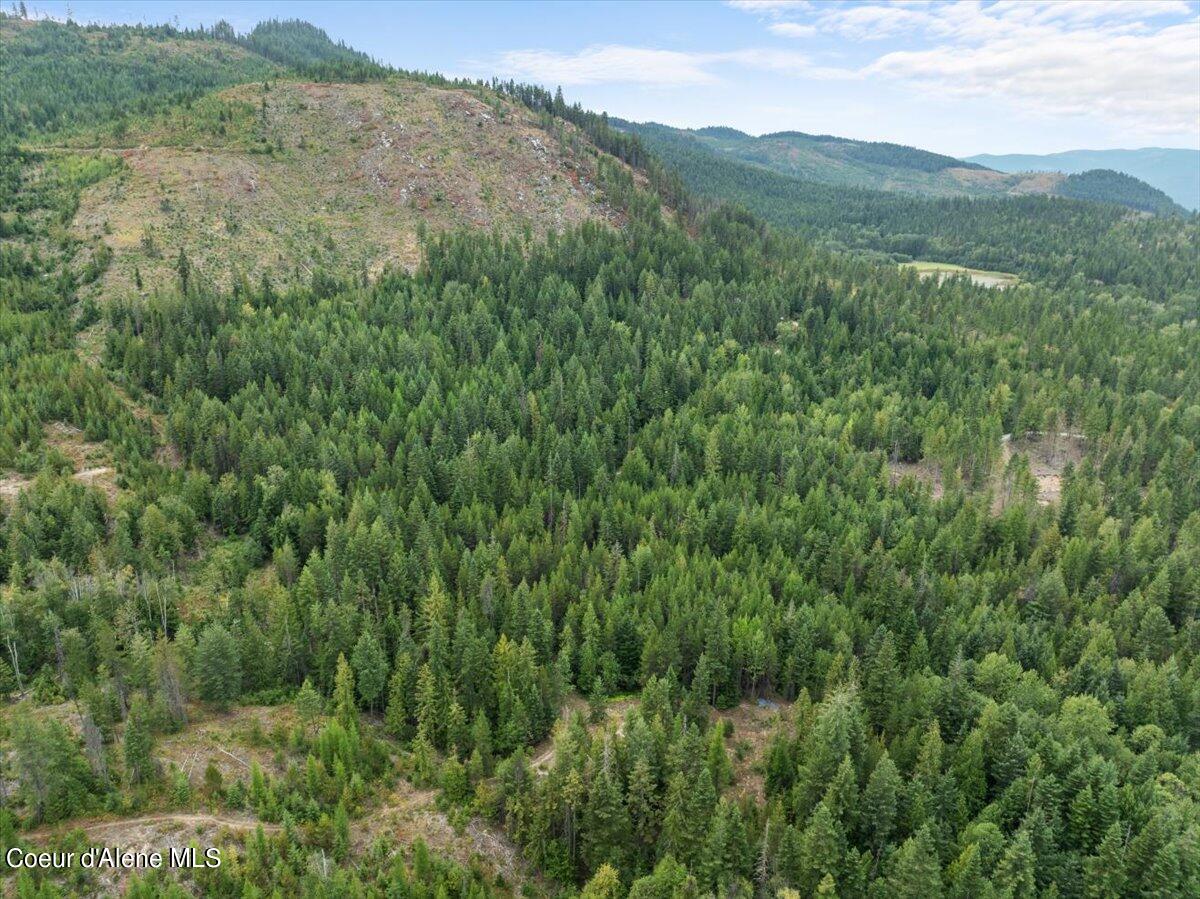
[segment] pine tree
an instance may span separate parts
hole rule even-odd
[[[93,778],[89,765],[64,725],[57,721],[38,721],[19,713],[11,723],[11,743],[13,755],[13,766],[23,801],[27,803],[33,823],[57,821],[70,815],[78,815],[90,806]]]
[[[306,733],[321,715],[324,706],[323,699],[313,686],[310,679],[306,677],[303,682],[293,702],[298,716],[304,728]]]
[[[592,681],[588,694],[588,719],[591,724],[601,724],[606,718],[606,706],[607,698],[602,677],[596,676]]]
[[[361,634],[352,653],[351,660],[359,699],[369,709],[374,711],[387,683],[388,671],[386,657],[372,630],[368,627]]]
[[[1127,882],[1125,850],[1125,837],[1122,825],[1115,821],[1107,830],[1094,855],[1084,860],[1084,894],[1091,899],[1118,899],[1126,894],[1125,889]]]
[[[351,668],[344,655],[338,654],[333,697],[334,718],[348,731],[357,729],[358,713],[355,698],[354,676]]]
[[[688,868],[695,864],[703,845],[708,819],[716,802],[716,793],[713,789],[713,775],[708,773],[708,767],[703,767],[695,783],[690,783],[683,773],[676,773],[667,789],[666,805],[662,819],[662,846]]]
[[[445,747],[445,709],[442,692],[430,666],[428,663],[421,666],[417,679],[416,701],[417,705],[417,732],[433,746],[440,749]]]
[[[857,827],[859,796],[856,773],[851,758],[847,755],[842,761],[835,776],[829,785],[822,800],[837,822],[843,833],[853,833]]]
[[[1035,899],[1037,892],[1035,877],[1035,859],[1028,831],[1022,828],[1014,836],[1004,854],[997,865],[993,878],[998,889],[1015,899]]]
[[[726,752],[724,737],[724,725],[719,722],[714,727],[710,728],[706,752],[706,762],[715,790],[719,795],[733,780],[733,768]]]
[[[150,728],[149,709],[144,696],[139,694],[134,697],[125,726],[123,745],[126,778],[132,785],[141,784],[156,778],[157,768],[153,753],[153,735]]]
[[[727,799],[721,799],[718,803],[715,814],[711,817],[700,866],[704,881],[714,888],[720,885],[734,883],[739,879],[750,877],[751,857],[744,823],[739,808]]]
[[[800,885],[803,891],[811,894],[826,875],[832,875],[836,880],[842,869],[845,859],[845,839],[829,809],[823,803],[819,803],[814,810],[805,829],[802,840]]]
[[[971,819],[983,808],[987,798],[987,783],[983,747],[983,736],[979,728],[971,730],[958,746],[951,768],[966,817]]]
[[[626,865],[631,828],[618,777],[608,756],[608,752],[604,749],[599,766],[588,791],[584,820],[584,857],[589,867],[594,870],[606,863],[619,870]]]
[[[875,867],[892,834],[896,818],[898,797],[903,787],[895,765],[885,750],[873,770],[863,795],[862,808],[862,824],[867,836],[868,845],[875,855]]]
[[[218,624],[210,624],[202,633],[197,643],[195,655],[196,677],[201,698],[214,703],[223,709],[241,693],[241,664],[236,641],[226,629]]]
[[[411,660],[411,655],[405,651],[397,654],[396,662],[389,680],[384,722],[386,731],[397,739],[406,740],[412,736],[411,722],[414,716],[412,697],[416,685]]]
[[[966,847],[950,867],[948,877],[950,884],[948,895],[949,899],[990,899],[994,894],[993,886],[984,875],[982,866],[980,850],[978,843],[972,843]]]
[[[468,728],[466,713],[457,700],[453,699],[446,708],[445,723],[447,749],[452,750],[460,756],[465,754],[470,748],[470,732]]]
[[[485,774],[491,774],[493,762],[491,727],[487,716],[481,708],[476,713],[472,724],[470,742],[474,753],[478,753]]]
[[[1072,847],[1083,854],[1089,854],[1097,842],[1099,835],[1094,833],[1097,822],[1097,807],[1094,795],[1090,785],[1085,785],[1071,801],[1068,816],[1069,831]]]
[[[335,811],[333,822],[333,857],[340,862],[345,862],[349,856],[350,843],[349,820],[345,802],[339,801]]]
[[[659,831],[659,813],[657,791],[655,776],[646,757],[640,757],[634,764],[629,775],[627,787],[627,802],[633,838],[635,857],[640,866],[653,857]]]
[[[890,722],[896,711],[901,683],[901,675],[897,658],[894,637],[882,626],[873,641],[875,649],[866,667],[863,695],[863,701],[869,713],[872,726],[881,732],[888,732]]]
[[[898,849],[892,861],[891,872],[887,880],[889,895],[902,899],[939,899],[943,891],[940,868],[932,836],[928,827],[922,827]]]
[[[180,287],[180,292],[185,295],[188,293],[191,273],[191,264],[183,248],[181,246],[176,262],[176,271],[179,279]]]

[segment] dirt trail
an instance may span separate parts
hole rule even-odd
[[[261,826],[265,832],[276,832],[282,829],[280,825],[266,823],[248,816],[225,816],[197,813],[165,813],[134,818],[72,820],[43,826],[28,832],[24,835],[32,841],[80,830],[89,836],[113,830],[147,827],[162,824],[176,824],[191,828],[203,826],[240,831],[251,831]]]
[[[618,737],[623,734],[625,714],[628,710],[641,703],[639,698],[624,698],[615,700],[606,705],[605,721],[588,725],[589,731],[595,733],[611,724],[615,724]],[[530,767],[543,774],[548,773],[553,766],[556,755],[555,738],[559,727],[557,723],[551,736],[534,748],[536,753],[530,760]],[[587,714],[587,703],[582,697],[573,694],[564,701],[560,710],[559,722],[566,723],[571,714],[577,712]]]

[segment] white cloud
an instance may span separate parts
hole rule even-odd
[[[822,15],[819,20],[822,30],[833,31],[860,40],[880,39],[916,29],[924,25],[927,20],[927,13],[921,10],[898,6],[865,5],[837,7]]]
[[[814,6],[809,0],[728,0],[727,5],[735,9],[755,14],[771,17],[779,17],[809,10]]]
[[[795,38],[805,38],[813,36],[817,33],[817,29],[814,25],[809,25],[792,22],[774,22],[768,26],[768,30],[773,33],[780,36]]]
[[[1069,40],[1047,38],[1033,41],[1017,35],[974,46],[939,46],[929,50],[892,52],[881,57],[865,69],[864,74],[912,82],[933,93],[960,98],[1001,98],[1016,107],[1045,116],[1095,116],[1138,129],[1161,133],[1190,133],[1200,127],[1200,59],[1196,24],[1188,23],[1145,34],[1074,33]]]
[[[725,65],[797,75],[810,69],[808,57],[791,51],[757,48],[718,52],[687,52],[616,45],[595,45],[572,54],[542,49],[516,50],[503,53],[497,63],[501,74],[530,80],[544,84],[573,86],[606,83],[631,83],[651,86],[674,87],[711,84],[721,80],[712,69]]]
[[[841,70],[840,76],[887,80],[915,88],[923,98],[942,97],[998,102],[1011,109],[1046,118],[1067,116],[1089,118],[1123,130],[1200,136],[1200,22],[1194,5],[1179,0],[962,0],[956,2],[869,2],[857,4],[844,3],[764,10],[753,2],[729,4],[772,20],[767,26],[774,35],[809,36],[818,32],[858,41],[901,40],[905,49],[882,53],[856,68]],[[840,70],[810,66],[808,76],[838,77]]]
[[[715,82],[717,77],[705,70],[697,55],[683,52],[615,45],[592,46],[573,54],[544,50],[518,50],[505,52],[500,59],[500,70],[504,74],[527,78],[546,84],[563,85],[580,85],[617,82],[652,83],[667,86],[697,85]]]

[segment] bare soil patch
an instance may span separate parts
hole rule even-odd
[[[73,470],[72,477],[78,482],[101,490],[111,503],[119,493],[115,463],[108,449],[103,443],[86,440],[82,430],[66,423],[57,421],[44,425],[43,438],[48,448],[60,454],[68,460]],[[33,483],[34,478],[14,472],[8,472],[0,476],[0,500],[12,501]]]
[[[889,483],[893,488],[901,483],[907,476],[920,483],[928,485],[931,490],[933,499],[940,499],[944,493],[944,488],[940,467],[933,463],[926,460],[914,463],[906,462],[888,462]]]
[[[402,778],[397,787],[383,799],[377,807],[359,820],[351,823],[353,848],[356,853],[364,852],[381,836],[401,845],[408,845],[420,837],[435,854],[453,859],[465,866],[478,865],[493,876],[502,877],[509,886],[515,887],[530,880],[532,876],[524,860],[517,849],[502,832],[477,818],[472,819],[460,829],[455,828],[444,813],[435,806],[437,790],[420,790]]]
[[[1001,465],[1006,466],[1011,458],[1021,454],[1028,459],[1030,470],[1038,485],[1037,502],[1042,505],[1057,503],[1061,497],[1062,476],[1067,464],[1078,464],[1086,453],[1086,442],[1082,435],[1072,433],[1060,432],[1056,433],[1033,433],[1020,436],[1006,435],[1002,440]]]
[[[728,791],[735,797],[750,796],[761,802],[765,798],[763,765],[768,744],[780,721],[790,707],[789,703],[765,697],[754,700],[746,699],[731,709],[714,712],[714,720],[729,721],[733,726],[733,731],[726,746],[734,769],[734,780]]]
[[[531,750],[531,768],[543,774],[547,773],[553,768],[556,755],[555,742],[561,728],[565,727],[571,716],[577,713],[587,716],[588,704],[586,700],[577,694],[572,693],[566,697],[560,710],[560,716],[554,727],[550,737],[540,743]],[[603,721],[588,724],[589,733],[596,734],[613,725],[618,734],[622,733],[625,715],[632,708],[640,704],[640,699],[635,697],[623,697],[607,703],[605,707],[605,717]]]
[[[298,720],[291,706],[240,706],[223,713],[196,706],[188,707],[189,723],[181,732],[160,737],[155,747],[157,755],[164,768],[173,765],[183,771],[193,785],[202,784],[207,765],[212,764],[221,772],[223,782],[248,781],[254,763],[271,776],[279,776],[286,772],[286,754],[273,745],[272,733],[278,731],[286,732],[296,725]]]
[[[1037,484],[1037,502],[1044,506],[1056,503],[1061,499],[1063,474],[1068,464],[1077,465],[1087,453],[1086,439],[1082,434],[1066,432],[1031,432],[1021,435],[1004,435],[1001,439],[1001,453],[988,484],[994,495],[993,512],[1001,512],[1008,502],[1005,473],[1013,457],[1022,456],[1028,460],[1030,472]],[[945,494],[940,467],[926,459],[916,463],[887,462],[889,484],[894,488],[906,477],[911,477],[920,482],[930,485],[934,500]]]
[[[157,814],[121,819],[93,819],[69,821],[28,832],[22,836],[36,844],[44,844],[55,838],[80,830],[91,845],[120,846],[123,851],[145,852],[158,851],[166,858],[171,848],[182,849],[194,843],[202,850],[208,847],[225,847],[234,842],[239,842],[260,827],[267,833],[279,831],[280,825],[268,824],[248,816],[199,814],[182,812]],[[134,873],[143,873],[143,869],[116,870],[104,868],[96,870],[95,895],[116,895],[122,893]]]

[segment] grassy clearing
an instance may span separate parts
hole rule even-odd
[[[120,171],[84,190],[71,234],[85,245],[105,245],[112,261],[85,293],[100,298],[150,292],[173,283],[179,251],[186,251],[193,270],[226,287],[242,276],[255,282],[264,275],[278,285],[308,281],[316,270],[375,275],[387,266],[414,267],[420,256],[418,229],[442,230],[465,227],[509,233],[560,231],[586,220],[619,221],[596,187],[595,156],[582,141],[550,137],[526,110],[494,99],[491,105],[472,93],[401,81],[368,84],[262,83],[238,85],[193,103],[192,107],[133,122],[119,139],[104,131],[78,135],[56,153],[112,158]]]
[[[1011,273],[973,269],[954,264],[918,260],[901,264],[901,268],[913,268],[921,278],[936,277],[940,283],[949,278],[960,275],[966,275],[977,285],[987,287],[1006,288],[1020,284],[1020,278]]]

